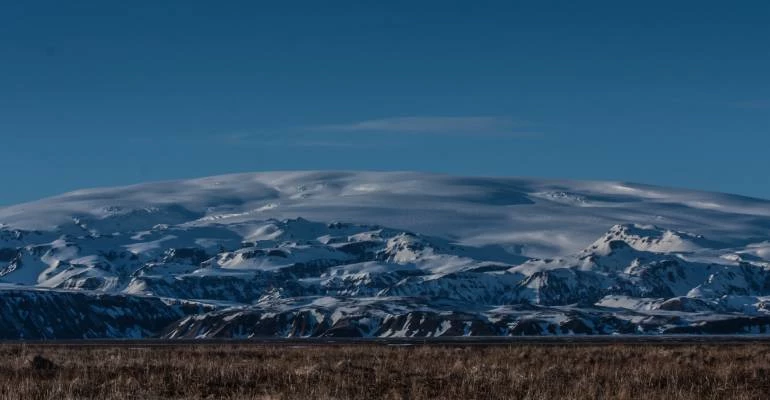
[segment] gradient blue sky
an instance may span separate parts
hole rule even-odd
[[[161,1],[37,1],[1,2],[0,15],[0,204],[16,203],[79,188],[260,170],[330,169],[421,170],[456,174],[621,180],[770,197],[770,1],[525,1],[357,1],[353,2]]]

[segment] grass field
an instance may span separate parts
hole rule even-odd
[[[111,346],[47,346],[14,344],[0,346],[0,399],[92,398],[107,399],[141,398],[318,399],[560,399],[765,399],[770,397],[770,345],[759,344],[677,345],[592,345],[422,346],[397,347],[378,345],[325,346],[205,345],[146,347],[139,345]]]

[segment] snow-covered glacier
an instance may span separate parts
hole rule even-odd
[[[770,201],[732,195],[665,188],[630,183],[465,177],[407,172],[276,172],[221,176],[111,188],[82,190],[0,209],[0,338],[201,338],[271,336],[297,337],[328,336],[409,337],[413,336],[728,333],[763,333],[770,330]]]

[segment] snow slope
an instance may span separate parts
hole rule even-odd
[[[76,336],[81,328],[84,337],[129,335],[183,337],[271,335],[359,335],[524,334],[709,332],[760,332],[770,327],[765,305],[770,291],[770,201],[723,194],[672,189],[617,182],[550,181],[515,178],[475,178],[405,172],[276,172],[225,176],[80,191],[0,209],[0,300],[54,295],[88,305],[97,323],[111,313],[94,306],[105,295],[129,299],[132,306],[148,308],[112,331],[71,327],[57,334],[56,314],[33,307],[28,315],[0,311],[0,320],[18,325],[24,317],[35,319],[39,337]],[[183,314],[168,304],[196,304]],[[169,324],[158,329],[157,315]],[[35,336],[35,329],[25,328],[25,334]],[[4,337],[19,337],[9,330]]]

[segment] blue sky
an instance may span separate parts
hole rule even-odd
[[[300,169],[418,170],[473,175],[619,180],[729,192],[770,199],[770,3],[764,1],[530,2],[372,1],[341,2],[81,1],[30,1],[0,4],[0,173],[3,183],[0,204],[11,204],[81,188],[249,171]]]

